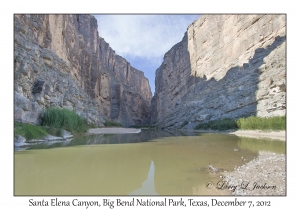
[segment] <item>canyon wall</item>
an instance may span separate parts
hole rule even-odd
[[[217,119],[246,117],[252,115],[265,117],[279,115],[285,115],[286,109],[286,15],[259,15],[203,15],[189,26],[182,40],[166,53],[162,65],[157,69],[155,83],[156,91],[151,103],[152,114],[151,121],[162,128],[192,128],[199,123]]]
[[[121,123],[125,126],[150,123],[150,105],[152,95],[148,81],[143,72],[134,68],[123,58],[115,53],[105,41],[98,34],[97,20],[92,15],[21,15],[14,15],[14,117],[15,121],[37,124],[39,123],[41,114],[45,108],[52,106],[66,108],[75,111],[91,123],[102,125],[105,119],[111,119]]]

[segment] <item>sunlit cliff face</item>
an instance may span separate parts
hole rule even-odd
[[[256,49],[261,48],[265,48],[272,44],[277,36],[285,36],[286,15],[204,15],[188,27],[188,51],[190,56],[191,70],[191,76],[193,76],[210,79],[213,78],[218,81],[224,77],[229,69],[235,66],[243,69],[243,63],[248,63],[251,58],[253,58]]]

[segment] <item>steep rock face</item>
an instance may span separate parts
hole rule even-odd
[[[286,107],[286,56],[285,52],[286,36],[286,15],[203,15],[189,26],[181,42],[177,44],[169,51],[165,55],[162,65],[157,69],[155,82],[156,90],[151,104],[152,114],[152,123],[156,123],[163,128],[179,128],[185,124],[185,128],[192,128],[200,122],[228,117],[233,118],[246,117],[251,115],[262,116],[285,115]]]
[[[38,123],[40,114],[46,107],[57,106],[74,110],[90,122],[102,125],[105,117],[121,122],[125,126],[150,122],[150,101],[152,95],[148,80],[141,71],[134,68],[123,58],[117,55],[102,38],[98,35],[96,19],[90,15],[15,15],[14,19],[15,29],[14,37],[15,51],[14,59],[15,121]]]

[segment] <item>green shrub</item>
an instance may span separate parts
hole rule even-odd
[[[276,116],[267,118],[251,116],[247,118],[241,118],[237,120],[237,125],[239,129],[248,130],[286,130],[286,117],[284,116]]]
[[[42,117],[42,125],[45,126],[52,128],[69,130],[69,132],[76,133],[83,133],[87,131],[88,129],[87,121],[81,117],[75,112],[67,109],[53,108],[48,108],[44,113]]]
[[[20,123],[15,122],[14,125],[14,136],[19,135],[23,136],[26,140],[39,139],[44,136],[48,135],[46,129],[40,126],[33,125]]]
[[[278,116],[265,118],[261,117],[249,116],[251,117],[245,118],[241,118],[237,120],[226,118],[223,119],[210,121],[206,123],[201,123],[197,125],[194,129],[199,129],[208,130],[206,129],[219,130],[237,129],[248,130],[286,130],[286,117],[284,116]]]
[[[197,125],[194,129],[201,129],[205,130],[209,129],[216,130],[221,130],[236,129],[237,127],[236,121],[232,119],[226,118],[223,119],[215,120],[210,121],[206,123],[201,123]]]
[[[104,123],[105,126],[122,127],[124,126],[120,123],[106,119]]]

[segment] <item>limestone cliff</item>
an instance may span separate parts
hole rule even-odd
[[[38,123],[40,114],[48,106],[58,106],[73,110],[93,123],[100,125],[104,122],[104,118],[109,118],[117,121],[126,126],[150,122],[150,103],[152,95],[148,80],[141,71],[134,68],[123,58],[117,55],[102,38],[98,35],[96,19],[90,15],[14,15],[14,103],[15,107],[14,116],[16,121],[32,123]]]
[[[152,123],[156,123],[163,128],[178,128],[187,123],[186,128],[191,128],[201,122],[228,117],[233,118],[246,117],[251,115],[262,116],[285,115],[286,105],[286,15],[203,15],[190,25],[181,42],[177,44],[165,54],[163,64],[157,69],[155,83],[156,91],[151,103],[152,115]]]

